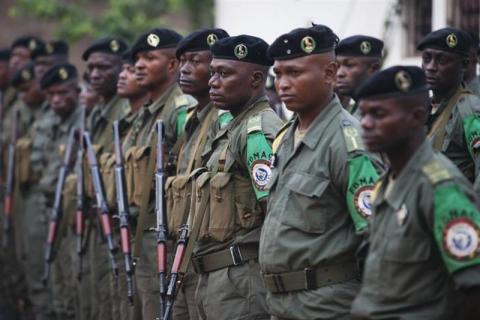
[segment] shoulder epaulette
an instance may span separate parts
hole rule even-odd
[[[272,143],[272,150],[273,154],[276,154],[276,152],[287,131],[288,128],[292,125],[294,121],[292,120],[290,120],[281,127]]]
[[[176,108],[185,107],[187,107],[193,105],[194,103],[193,97],[183,94],[176,96],[174,101],[175,105]]]
[[[262,119],[261,114],[255,114],[248,119],[247,124],[247,133],[249,134],[255,132],[262,131]]]
[[[359,150],[365,150],[365,148],[362,140],[361,139],[360,134],[357,128],[354,127],[353,123],[349,120],[344,119],[341,123],[342,131],[345,141],[347,149],[347,152],[350,153]]]
[[[432,161],[423,166],[422,169],[423,173],[426,175],[429,180],[433,185],[438,184],[438,183],[443,181],[450,180],[452,177],[450,172],[437,160],[432,160]]]

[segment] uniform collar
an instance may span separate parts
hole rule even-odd
[[[181,93],[179,86],[175,83],[168,88],[163,95],[162,95],[155,101],[147,107],[147,110],[151,113],[149,114],[154,114],[161,108],[162,108],[173,93]]]
[[[384,177],[383,182],[382,193],[383,197],[388,204],[396,210],[398,210],[404,202],[405,198],[410,191],[406,186],[411,184],[412,180],[418,180],[419,175],[421,175],[424,164],[432,158],[434,154],[433,149],[429,140],[426,139],[415,152],[400,173],[400,175],[395,179],[395,183],[389,195],[385,194],[389,176],[392,174],[390,169]]]
[[[321,139],[324,133],[328,126],[332,123],[334,118],[341,112],[342,106],[336,95],[334,96],[326,107],[321,111],[310,125],[302,140],[299,145],[302,144],[306,145],[309,149],[314,149]],[[289,133],[288,138],[293,140],[294,129],[298,126],[298,117],[294,123],[290,130],[291,130],[290,135]]]

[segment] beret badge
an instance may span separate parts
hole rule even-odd
[[[28,47],[30,51],[31,49],[31,51],[36,49],[37,47],[37,43],[35,39],[31,39],[29,42]]]
[[[395,78],[394,78],[397,88],[401,90],[402,91],[407,92],[410,88],[412,84],[412,80],[410,75],[406,72],[402,70],[395,74]]]
[[[300,44],[302,49],[305,53],[309,54],[315,50],[316,44],[315,40],[311,37],[310,36],[306,36],[303,38],[302,39]]]
[[[64,68],[60,68],[58,72],[58,74],[60,78],[60,79],[65,80],[67,79],[69,75],[67,70]]]
[[[147,43],[152,47],[157,47],[160,42],[160,38],[156,34],[150,33],[147,38]]]
[[[218,42],[218,36],[216,34],[212,33],[207,36],[206,41],[209,46],[212,46],[217,40]]]
[[[54,50],[54,49],[51,43],[47,43],[45,49],[47,53],[48,54],[52,54]]]
[[[372,47],[370,42],[368,41],[362,41],[360,45],[360,51],[365,55],[369,54],[371,51]]]
[[[117,52],[120,48],[120,46],[117,40],[112,40],[110,43],[110,48],[112,51],[113,52]]]
[[[240,60],[245,58],[248,54],[248,49],[246,45],[244,44],[239,44],[235,46],[234,51],[235,56]]]
[[[446,43],[448,47],[453,48],[457,46],[458,41],[457,37],[453,32],[446,37]]]
[[[32,75],[30,71],[26,69],[25,69],[21,72],[21,76],[24,81],[27,81],[31,79],[32,77]]]

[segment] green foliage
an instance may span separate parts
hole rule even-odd
[[[212,14],[213,0],[47,0],[17,0],[9,10],[9,15],[14,18],[31,18],[49,22],[55,25],[55,36],[73,43],[84,37],[99,37],[109,35],[118,35],[132,42],[138,34],[154,27],[165,25],[165,18],[169,13],[187,12],[187,19],[193,29],[211,24],[213,20]]]

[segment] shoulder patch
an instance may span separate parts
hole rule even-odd
[[[256,114],[249,118],[247,122],[247,132],[248,134],[259,131],[262,131],[262,119],[261,114]]]
[[[343,119],[341,124],[342,130],[343,135],[345,140],[346,146],[349,153],[359,150],[365,150],[365,148],[362,140],[361,139],[360,134],[357,128],[354,127],[352,123],[348,120]]]
[[[423,172],[427,177],[433,185],[437,184],[440,182],[445,181],[451,179],[451,175],[449,171],[438,161],[434,160],[429,163],[423,166],[422,169]]]

